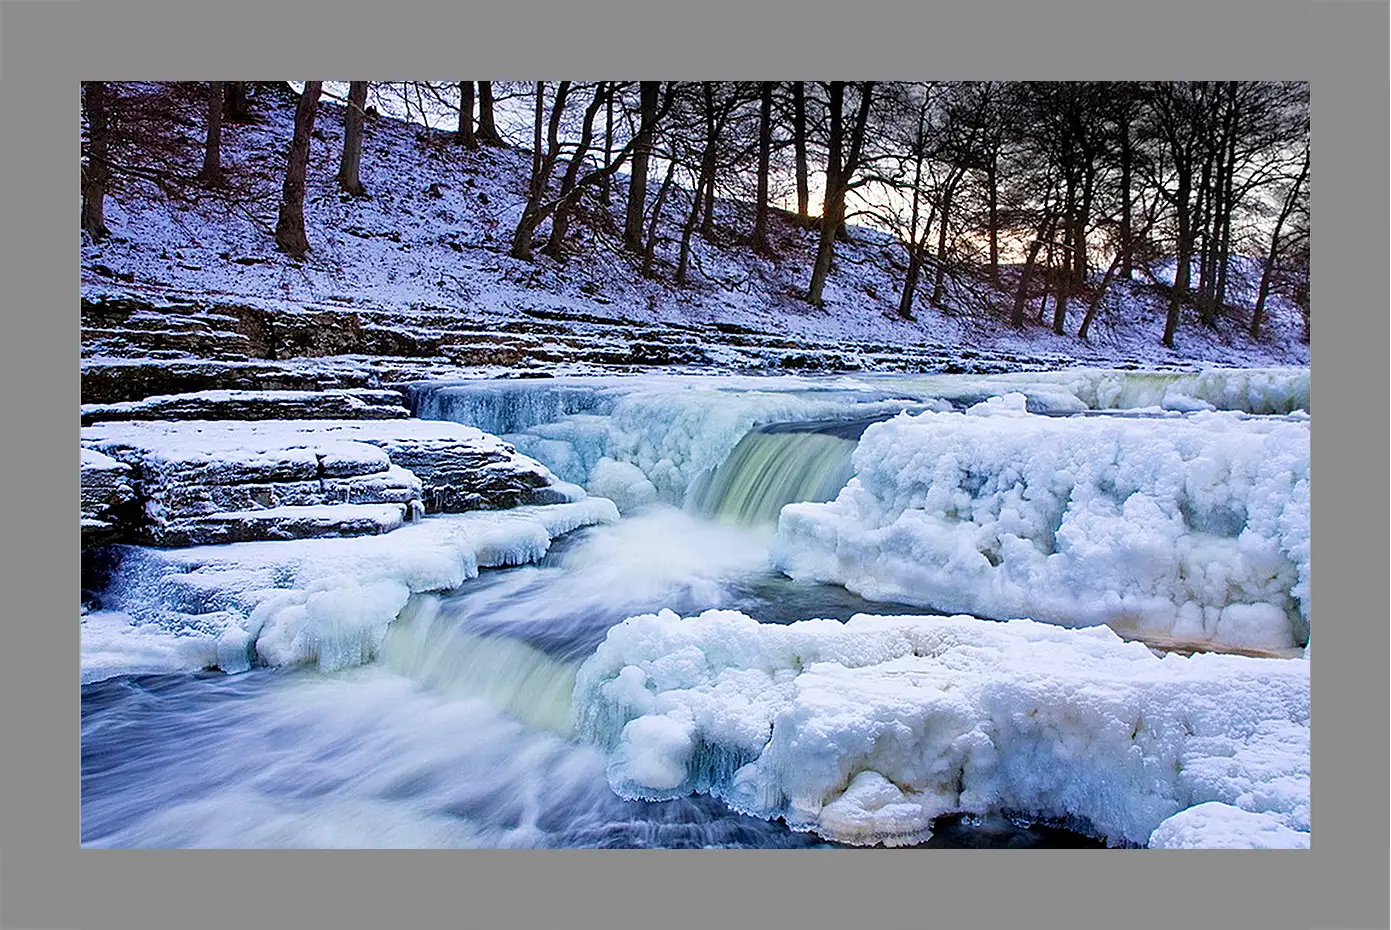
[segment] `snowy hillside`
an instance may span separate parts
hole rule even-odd
[[[590,316],[652,324],[715,326],[827,343],[867,341],[893,346],[1002,352],[1059,361],[1183,364],[1202,362],[1233,366],[1306,365],[1310,354],[1300,311],[1282,297],[1272,297],[1264,336],[1252,342],[1239,309],[1211,330],[1186,314],[1173,352],[1160,346],[1165,301],[1160,281],[1112,286],[1087,343],[1075,337],[1088,299],[1073,300],[1064,337],[1033,321],[1021,332],[1007,325],[1014,270],[1006,268],[1000,292],[979,283],[948,297],[941,311],[920,297],[914,321],[895,313],[905,265],[903,250],[883,232],[852,226],[852,242],[840,243],[823,310],[798,299],[810,276],[816,233],[775,212],[772,257],[759,258],[747,247],[753,211],[744,203],[719,201],[714,237],[695,239],[692,282],[683,289],[671,283],[677,243],[663,243],[651,279],[620,246],[623,174],[606,212],[594,197],[583,203],[564,262],[539,255],[531,262],[511,258],[506,248],[523,206],[531,156],[520,149],[488,147],[470,153],[452,144],[450,135],[379,115],[366,121],[362,174],[368,198],[340,195],[334,181],[343,133],[343,107],[327,101],[321,105],[311,146],[306,215],[311,251],[302,264],[277,251],[272,233],[293,116],[293,98],[261,89],[253,104],[253,123],[225,125],[222,146],[228,185],[220,192],[168,180],[197,166],[202,139],[201,92],[189,85],[116,85],[129,106],[166,108],[172,118],[152,163],[117,179],[106,205],[112,239],[82,247],[82,291],[85,300],[191,301],[283,310],[390,311],[406,330],[412,317],[534,321],[538,313],[569,322]],[[672,192],[667,215],[678,216],[684,194]]]

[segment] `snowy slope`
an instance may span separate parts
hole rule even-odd
[[[279,308],[390,309],[408,315],[440,310],[474,319],[516,320],[527,310],[669,324],[718,324],[825,341],[867,340],[902,346],[940,346],[1152,364],[1196,361],[1245,366],[1308,364],[1308,344],[1300,341],[1303,319],[1287,301],[1274,300],[1264,338],[1253,344],[1236,318],[1210,331],[1185,318],[1175,352],[1161,348],[1163,296],[1145,285],[1115,289],[1098,318],[1090,344],[1032,323],[1022,334],[1003,324],[1004,306],[991,315],[967,311],[953,298],[946,312],[919,305],[916,321],[902,321],[895,312],[902,267],[901,251],[881,232],[855,228],[855,242],[841,245],[822,311],[795,298],[809,277],[815,234],[786,221],[774,222],[777,258],[756,258],[744,245],[752,221],[745,203],[720,202],[715,241],[696,240],[694,286],[681,290],[668,285],[675,244],[659,249],[659,280],[644,279],[615,242],[622,187],[606,215],[591,204],[575,228],[570,257],[562,264],[542,256],[532,263],[509,258],[506,245],[522,207],[530,157],[522,150],[487,148],[472,154],[450,145],[447,135],[380,116],[367,121],[362,174],[370,199],[340,196],[333,181],[342,134],[342,107],[321,103],[311,155],[306,214],[313,251],[301,265],[276,252],[272,234],[292,115],[291,101],[262,95],[255,124],[224,126],[223,157],[230,181],[226,194],[175,200],[151,184],[125,179],[106,205],[112,240],[82,246],[83,298],[185,299]],[[121,95],[157,98],[172,111],[185,164],[197,165],[202,99],[198,88],[121,84]],[[1075,334],[1086,301],[1075,301],[1067,330]],[[680,196],[669,204],[667,217],[679,216]]]

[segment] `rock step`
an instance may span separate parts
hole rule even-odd
[[[84,548],[113,540],[119,535],[121,526],[137,518],[139,511],[138,497],[132,482],[133,473],[131,467],[95,450],[83,448],[81,452],[81,490],[80,495],[82,544]]]
[[[411,514],[409,504],[335,504],[330,505],[296,506],[214,513],[171,521],[162,528],[159,544],[163,546],[182,546],[343,536],[378,535],[399,528]]]
[[[142,400],[110,404],[84,404],[81,412],[83,425],[113,420],[252,420],[275,419],[384,419],[410,416],[402,393],[394,390],[354,388],[317,391],[259,390],[202,391],[184,394],[151,396]]]
[[[214,420],[107,420],[82,428],[84,538],[98,542],[125,541],[164,546],[386,532],[400,522],[379,517],[389,511],[404,520],[423,514],[506,508],[581,499],[584,492],[555,478],[544,466],[493,436],[462,424],[401,418],[388,419]],[[340,508],[386,507],[365,521],[364,511]]]

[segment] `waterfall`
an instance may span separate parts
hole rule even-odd
[[[691,489],[690,508],[718,521],[747,525],[776,524],[782,507],[790,503],[831,501],[852,477],[851,457],[860,435],[873,419],[846,422],[808,422],[772,425],[751,431],[741,439],[723,463],[707,479]]]

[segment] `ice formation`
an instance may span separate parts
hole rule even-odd
[[[517,565],[543,557],[553,538],[583,526],[617,521],[619,515],[610,500],[590,498],[572,503],[428,517],[384,535],[162,549],[128,546],[114,547],[115,564],[103,597],[103,610],[83,616],[83,680],[88,681],[130,672],[218,667],[231,673],[256,663],[275,665],[310,663],[328,671],[371,661],[396,616],[414,593],[455,589],[478,573],[479,567]]]
[[[1276,815],[1249,811],[1232,805],[1214,801],[1209,801],[1184,810],[1163,821],[1150,836],[1149,848],[1177,849],[1218,848],[1247,849],[1309,849],[1310,834],[1292,830]]]
[[[1230,412],[1155,418],[1034,416],[1024,411],[1024,395],[1012,394],[974,406],[967,414],[930,412],[899,417],[867,428],[853,457],[856,475],[833,502],[794,504],[783,509],[774,550],[774,563],[794,578],[836,583],[872,600],[889,600],[994,618],[1025,617],[1071,626],[1105,623],[1139,635],[1252,649],[1287,649],[1307,643],[1309,620],[1309,430],[1306,418],[1253,418]]]
[[[1158,657],[1143,645],[1123,642],[1106,627],[1074,630],[1023,620],[996,622],[966,617],[871,617],[765,625],[735,611],[713,610],[684,620],[671,611],[631,618],[615,627],[578,674],[575,690],[576,731],[609,752],[609,783],[626,797],[665,798],[709,792],[739,810],[852,844],[923,842],[934,817],[945,812],[1014,812],[1080,823],[1112,843],[1145,845],[1158,828],[1160,843],[1200,843],[1208,835],[1252,837],[1267,845],[1306,843],[1309,826],[1309,663],[1211,654]],[[1233,829],[1234,815],[1215,816],[1195,807],[1211,800],[1259,817]]]
[[[603,459],[636,466],[664,502],[682,506],[755,428],[772,424],[885,416],[907,408],[943,411],[1012,392],[1024,393],[1030,410],[1057,415],[1104,409],[1145,409],[1175,413],[1215,409],[1261,414],[1307,411],[1310,402],[1308,368],[1240,370],[1210,369],[1198,372],[1135,372],[1089,369],[993,375],[910,375],[813,378],[794,376],[649,376],[426,383],[411,386],[412,402],[419,416],[468,424],[501,435],[523,453],[539,460],[565,481],[587,486],[596,479],[594,471]]]

